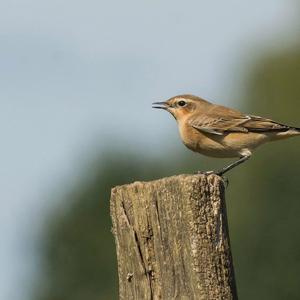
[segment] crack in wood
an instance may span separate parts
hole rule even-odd
[[[211,300],[220,299],[237,300],[227,221],[226,210],[226,204],[224,198],[224,184],[222,179],[215,175],[180,175],[151,182],[140,182],[115,188],[112,193],[111,204],[111,212],[117,248],[119,276],[120,299],[124,300],[131,299],[135,300],[172,299]]]
[[[125,207],[124,202],[121,202],[122,208],[124,215],[126,218],[128,226],[132,230],[134,237],[135,245],[138,251],[139,256],[141,265],[142,265],[144,272],[144,276],[145,274],[147,278],[149,283],[150,295],[150,299],[152,300],[153,298],[153,290],[151,277],[151,273],[152,271],[147,270],[146,263],[143,254],[140,242],[138,236],[138,235],[134,227],[131,223]],[[129,282],[132,280],[128,280]]]

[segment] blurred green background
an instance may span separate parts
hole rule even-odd
[[[280,122],[300,127],[300,42],[299,5],[296,1],[267,0],[248,3],[231,0],[222,3],[215,1],[136,1],[56,1],[46,2],[34,0],[26,1],[16,0],[0,4],[0,65],[0,132],[2,139],[0,180],[4,184],[1,190],[0,227],[1,244],[0,259],[3,271],[0,282],[0,298],[14,300],[76,300],[117,299],[118,291],[116,257],[109,213],[110,190],[114,186],[140,180],[151,180],[171,175],[218,168],[230,161],[203,157],[189,151],[180,143],[175,122],[166,112],[151,110],[151,103],[182,93],[193,93],[213,102],[233,107],[248,113],[271,118]],[[299,157],[300,137],[266,145],[257,150],[251,159],[228,174],[229,184],[226,193],[229,225],[239,299],[298,299],[300,275],[300,198],[300,162]]]
[[[163,154],[150,161],[139,153],[119,153],[107,151],[105,155],[96,158],[92,166],[82,171],[85,178],[89,178],[71,190],[61,199],[62,203],[74,203],[67,209],[53,212],[45,229],[43,249],[44,268],[36,299],[117,299],[117,282],[115,248],[110,228],[109,207],[110,188],[113,186],[139,180],[149,180],[173,174],[194,172],[197,165],[202,168],[222,165],[223,160],[205,163],[203,158],[194,156],[185,161],[183,152],[167,155]],[[238,290],[241,299],[299,299],[300,261],[300,238],[299,234],[300,224],[300,183],[300,162],[299,157],[300,139],[292,139],[279,143],[269,144],[258,150],[248,163],[235,169],[228,175],[230,183],[226,193],[228,208],[230,230]],[[283,51],[269,51],[258,57],[256,63],[244,74],[243,91],[238,97],[243,104],[239,108],[251,113],[272,117],[288,124],[300,125],[300,47],[294,46]]]

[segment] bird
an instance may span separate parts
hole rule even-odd
[[[243,113],[237,110],[220,105],[214,104],[206,100],[194,95],[185,94],[173,97],[164,102],[154,102],[151,107],[166,110],[174,117],[177,122],[180,136],[184,145],[191,150],[206,156],[221,158],[238,158],[238,159],[216,171],[198,172],[209,174],[213,173],[222,176],[230,170],[248,160],[256,148],[265,143],[284,139],[300,135],[300,128],[294,127],[279,123],[270,119],[258,116]]]

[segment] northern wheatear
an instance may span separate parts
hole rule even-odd
[[[249,159],[254,149],[263,144],[270,141],[274,141],[295,136],[300,135],[300,128],[292,127],[278,123],[270,119],[244,114],[236,110],[219,105],[213,104],[199,97],[191,95],[180,95],[171,98],[165,102],[157,102],[153,103],[153,108],[165,109],[172,114],[177,121],[181,138],[186,147],[194,151],[208,156],[224,158],[239,157],[238,160],[224,167],[215,173],[221,175]],[[206,173],[214,173],[212,171]]]

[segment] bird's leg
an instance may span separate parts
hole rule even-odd
[[[250,155],[246,155],[244,156],[243,156],[238,160],[224,167],[215,173],[218,175],[221,176],[230,170],[237,166],[241,164],[250,158]]]
[[[245,155],[241,157],[240,158],[240,159],[228,165],[217,171],[198,171],[197,174],[202,174],[206,175],[215,174],[221,176],[222,178],[224,174],[235,167],[241,164],[250,158],[251,155]]]

